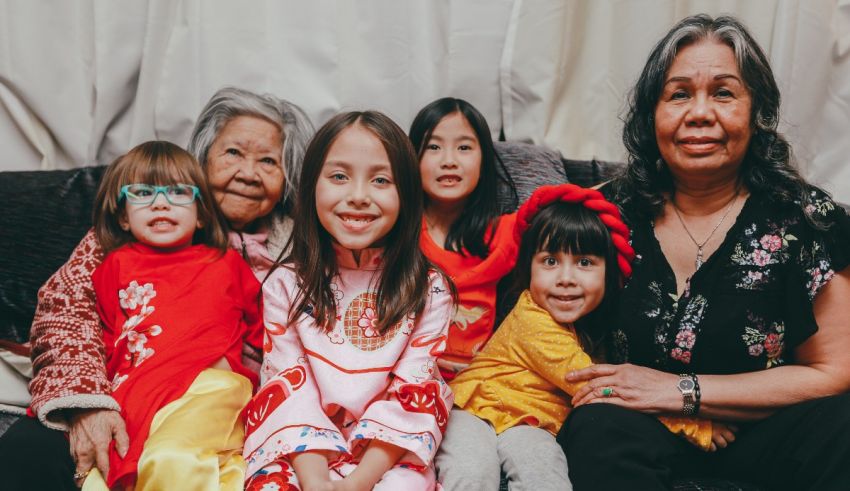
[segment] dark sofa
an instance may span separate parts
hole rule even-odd
[[[0,257],[0,344],[0,348],[27,342],[37,300],[37,290],[67,259],[73,249],[91,225],[91,206],[104,167],[86,167],[73,170],[21,172],[0,172],[0,195],[5,197],[4,213],[0,213],[0,250],[4,251]],[[530,144],[497,142],[497,149],[517,187],[519,203],[525,200],[537,186],[567,181],[587,187],[607,180],[618,171],[620,164],[594,160],[582,161],[563,159],[558,152]],[[753,490],[757,488],[726,481],[690,480],[675,483],[676,490]],[[509,210],[517,205],[516,201],[503,187],[499,199],[503,209]],[[20,416],[0,413],[0,435]]]

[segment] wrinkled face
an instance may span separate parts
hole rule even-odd
[[[341,131],[331,145],[319,175],[316,187],[316,205],[319,221],[336,242],[349,250],[356,251],[375,246],[391,231],[399,215],[400,201],[388,155],[381,141],[370,131],[356,124]]]
[[[225,217],[234,229],[241,230],[256,220],[269,214],[282,196],[285,179],[282,162],[283,137],[281,131],[267,120],[251,116],[237,116],[229,121],[222,129],[208,151],[207,162],[208,179],[215,199]]]
[[[136,240],[146,245],[166,250],[177,250],[191,245],[194,232],[202,227],[197,214],[197,203],[193,202],[187,205],[173,205],[168,202],[164,194],[158,193],[152,203],[146,205],[126,203],[124,212],[119,220],[119,224],[123,230],[130,232]]]
[[[478,138],[474,130],[462,113],[456,112],[444,117],[435,127],[420,159],[420,167],[423,189],[430,203],[436,203],[444,205],[462,205],[478,184],[481,167],[482,154]]]
[[[655,131],[660,153],[675,178],[699,176],[737,176],[738,169],[745,156],[751,137],[751,96],[742,79],[731,47],[714,40],[705,40],[684,47],[679,51],[666,76],[662,92],[655,110]]]
[[[547,311],[555,321],[563,325],[572,324],[597,308],[603,300],[605,292],[605,259],[601,256],[572,254],[564,252],[551,253],[544,250],[532,256],[530,290],[534,302]]]

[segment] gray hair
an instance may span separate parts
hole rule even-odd
[[[281,157],[285,178],[285,185],[281,200],[282,207],[277,207],[280,214],[288,209],[293,202],[299,179],[305,150],[314,131],[311,121],[301,108],[292,103],[269,94],[260,95],[250,91],[234,87],[224,87],[216,92],[201,111],[191,135],[187,150],[196,157],[206,171],[208,151],[225,125],[234,118],[240,116],[251,116],[266,120],[278,127],[282,131],[283,149]]]
[[[628,165],[616,185],[621,205],[630,202],[642,214],[653,216],[659,213],[665,201],[662,193],[674,191],[672,178],[666,165],[659,165],[661,157],[655,133],[654,111],[662,92],[666,75],[680,48],[705,40],[715,40],[729,46],[734,53],[739,71],[752,99],[751,115],[752,137],[740,174],[742,181],[752,191],[768,191],[780,201],[800,203],[809,221],[813,220],[811,213],[804,210],[810,201],[808,185],[793,165],[790,145],[777,129],[779,121],[780,93],[767,57],[756,41],[739,21],[730,16],[720,16],[715,19],[703,13],[682,19],[655,45],[629,98],[629,110],[624,122],[623,141],[629,155]]]

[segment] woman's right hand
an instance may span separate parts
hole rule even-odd
[[[129,440],[123,419],[117,411],[106,409],[75,409],[70,412],[69,418],[70,426],[69,435],[71,454],[76,464],[75,473],[84,476],[76,480],[77,484],[81,485],[89,471],[96,465],[105,480],[109,470],[109,444],[114,438],[117,452],[123,457],[127,452],[129,445]]]

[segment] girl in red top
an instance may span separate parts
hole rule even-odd
[[[431,102],[419,112],[412,123],[409,135],[418,154],[425,198],[425,207],[420,246],[425,256],[444,271],[454,282],[458,295],[456,315],[450,325],[446,350],[437,362],[444,379],[450,380],[467,365],[492,334],[496,315],[496,291],[499,280],[512,270],[516,260],[517,246],[512,233],[516,214],[501,215],[496,197],[498,181],[502,180],[516,198],[515,187],[494,148],[488,124],[480,112],[464,100],[448,97]]]
[[[96,468],[88,476],[82,489],[128,488],[135,485],[136,489],[242,489],[245,465],[240,455],[244,435],[241,411],[250,398],[256,375],[242,365],[240,356],[244,341],[259,348],[262,338],[259,310],[259,284],[250,268],[236,252],[227,249],[227,239],[200,166],[189,153],[169,142],[153,141],[139,145],[113,163],[104,174],[94,205],[94,230],[107,256],[92,276],[102,324],[108,375],[129,435],[129,442],[119,442],[110,451],[108,476],[102,476]]]

